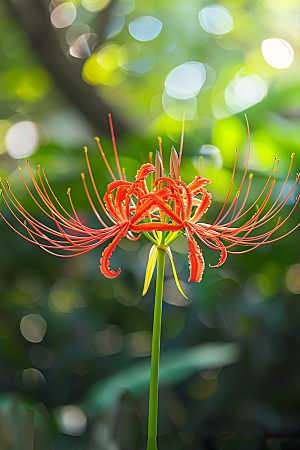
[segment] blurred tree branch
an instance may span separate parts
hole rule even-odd
[[[121,117],[116,115],[113,111],[108,111],[107,107],[95,93],[93,87],[85,83],[81,75],[83,61],[72,64],[67,59],[59,43],[57,35],[50,22],[49,12],[49,8],[45,1],[37,0],[2,0],[8,10],[20,26],[28,35],[33,49],[38,55],[44,65],[52,75],[58,85],[71,101],[91,122],[99,131],[99,126],[108,132],[108,125],[107,116],[108,112],[113,112],[115,129],[117,135],[128,130],[126,124],[122,121]],[[104,11],[100,13],[100,19],[102,24],[101,31],[99,38],[99,46],[105,41],[105,36],[106,26],[113,7],[116,2],[113,0],[110,4]]]

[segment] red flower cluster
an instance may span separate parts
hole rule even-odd
[[[201,281],[204,268],[204,259],[195,237],[209,247],[220,251],[220,258],[216,268],[225,262],[228,253],[246,253],[264,244],[270,243],[282,238],[297,228],[300,224],[280,237],[272,238],[273,234],[283,226],[295,209],[300,197],[298,193],[294,206],[288,215],[282,220],[279,216],[276,223],[270,230],[260,234],[253,233],[278,215],[289,199],[299,178],[299,173],[289,191],[285,193],[293,161],[293,153],[287,176],[279,194],[271,207],[267,207],[276,179],[279,161],[274,160],[271,172],[261,193],[251,205],[245,208],[251,186],[253,175],[249,175],[245,195],[240,203],[240,194],[247,176],[250,150],[250,140],[246,166],[240,186],[229,208],[225,211],[227,203],[232,187],[237,161],[237,151],[230,185],[225,201],[217,218],[212,225],[199,221],[211,205],[211,194],[204,188],[211,182],[199,174],[189,186],[180,180],[179,173],[183,142],[183,131],[181,142],[179,160],[174,147],[171,152],[170,167],[171,177],[164,176],[161,156],[157,154],[155,166],[151,162],[143,165],[138,171],[134,182],[126,181],[125,170],[121,171],[115,141],[111,117],[109,114],[110,125],[119,179],[118,181],[108,163],[98,138],[96,138],[103,159],[114,181],[110,183],[104,196],[104,204],[99,195],[85,148],[86,161],[92,185],[99,204],[112,225],[108,226],[101,217],[92,199],[83,174],[82,178],[87,197],[95,215],[101,224],[101,229],[93,229],[83,224],[74,208],[69,188],[68,195],[73,215],[69,214],[62,206],[55,195],[46,177],[44,169],[38,166],[38,182],[33,175],[27,159],[25,161],[39,200],[31,192],[19,168],[25,186],[30,196],[43,213],[54,222],[55,227],[50,227],[38,221],[26,211],[13,193],[7,179],[5,185],[1,179],[3,199],[12,214],[29,235],[23,234],[14,228],[0,212],[1,217],[17,234],[51,254],[66,257],[73,257],[87,252],[112,238],[112,242],[104,250],[100,263],[100,269],[105,276],[111,278],[118,276],[121,269],[115,272],[109,268],[109,258],[123,236],[135,241],[143,232],[156,246],[167,246],[183,233],[187,237],[190,266],[190,281]],[[234,225],[257,205],[265,192],[265,198],[254,214],[240,226]],[[247,249],[236,251],[230,250],[237,245],[245,245]],[[151,173],[151,190],[147,187],[146,178]],[[153,186],[153,173],[155,173],[155,180]]]

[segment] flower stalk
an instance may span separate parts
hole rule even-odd
[[[160,346],[161,327],[162,307],[163,293],[164,271],[166,251],[165,247],[159,247],[157,250],[157,269],[156,288],[154,308],[153,333],[152,341],[151,364],[150,381],[149,404],[148,429],[148,433],[147,450],[157,450],[157,423],[158,401],[159,370]]]

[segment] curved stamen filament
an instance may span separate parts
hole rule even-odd
[[[213,224],[214,225],[218,223],[220,223],[224,220],[224,218],[222,219],[218,222],[218,221],[222,214],[226,206],[231,190],[235,174],[236,167],[237,163],[237,160],[238,148],[236,148],[235,153],[235,158],[233,170],[230,184],[227,195],[221,210],[218,215]]]
[[[179,156],[178,167],[178,171],[180,171],[180,167],[181,163],[183,149],[184,133],[185,117],[185,112],[183,112],[183,114],[182,129],[181,136],[180,149]]]
[[[114,223],[115,223],[110,216],[106,210],[100,197],[95,183],[91,168],[88,156],[88,152],[87,147],[84,147],[84,151],[86,159],[86,161],[90,177],[95,193],[101,207],[109,219]],[[104,227],[107,227],[107,225],[101,218],[101,222]]]
[[[119,175],[121,181],[122,179],[122,174],[119,162],[117,149],[116,144],[114,131],[111,114],[108,114],[109,121],[111,134],[113,146],[114,152],[117,168]]]
[[[104,152],[101,145],[99,137],[96,136],[94,139],[96,140],[98,147],[100,151],[101,155],[108,170],[113,180],[116,181],[116,177],[115,177],[109,164],[107,160]]]

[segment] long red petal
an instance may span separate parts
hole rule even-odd
[[[210,238],[212,241],[216,243],[221,252],[219,262],[215,265],[213,265],[209,264],[209,267],[218,267],[220,266],[226,261],[227,257],[227,252],[226,248],[222,242],[219,239],[215,238]]]
[[[127,229],[120,231],[114,239],[105,249],[102,254],[102,258],[100,260],[100,269],[104,276],[108,278],[113,278],[117,277],[120,273],[121,271],[120,267],[117,272],[112,271],[109,266],[109,261],[112,254],[122,237],[127,234],[128,229],[128,225],[127,224]]]
[[[201,192],[203,195],[201,202],[201,203],[197,208],[195,212],[195,213],[191,219],[192,224],[193,223],[196,223],[207,211],[211,203],[211,201],[212,195],[205,190],[207,189],[202,189],[203,192]]]
[[[188,228],[186,228],[186,234],[188,242],[189,259],[190,267],[190,277],[188,281],[192,281],[199,282],[201,281],[205,265],[201,249],[199,247]]]

